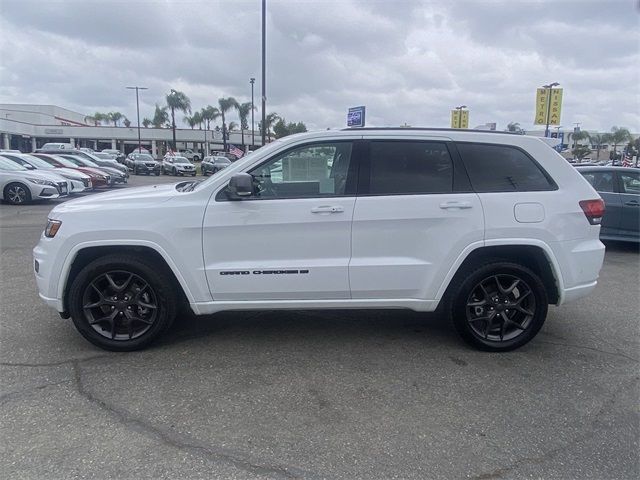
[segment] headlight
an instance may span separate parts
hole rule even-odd
[[[58,220],[56,220],[48,219],[48,220],[44,233],[46,237],[51,238],[55,237],[56,234],[61,226],[62,222]]]
[[[54,183],[50,181],[38,179],[28,178],[28,182],[29,181],[34,184],[51,186],[55,187],[56,186],[55,183]]]

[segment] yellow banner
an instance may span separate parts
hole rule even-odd
[[[559,88],[552,88],[549,95],[549,89],[537,88],[535,118],[534,124],[539,125],[547,125],[547,119],[550,125],[560,125],[563,89]]]
[[[459,110],[455,109],[451,111],[451,128],[458,128],[467,129],[469,124],[469,110]]]

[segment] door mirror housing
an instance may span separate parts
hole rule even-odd
[[[253,177],[247,173],[236,173],[230,178],[228,186],[227,195],[230,200],[238,200],[249,197],[253,194]]]

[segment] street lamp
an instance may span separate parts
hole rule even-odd
[[[137,119],[138,141],[138,153],[141,153],[141,134],[140,127],[139,104],[139,90],[146,90],[149,88],[137,86],[128,86],[125,88],[130,89],[135,89],[136,93],[136,99]]]
[[[551,102],[551,91],[555,86],[559,86],[560,85],[557,81],[552,83],[547,85],[543,85],[543,88],[548,91],[547,92],[548,97],[547,102],[546,127],[545,130],[545,137],[549,137],[550,112]]]
[[[261,125],[262,143],[263,147],[265,145],[266,121],[266,0],[262,0],[262,73],[262,121]]]
[[[462,105],[460,106],[454,107],[456,108],[454,109],[459,111],[458,120],[458,127],[459,129],[462,128],[462,110],[468,107],[466,105]]]
[[[255,149],[255,139],[254,118],[254,88],[255,78],[251,77],[253,78],[250,78],[251,90],[251,119],[252,141],[252,148]]]

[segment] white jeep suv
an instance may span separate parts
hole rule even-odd
[[[544,323],[549,303],[558,305],[589,294],[596,285],[605,250],[598,237],[604,208],[601,198],[574,168],[540,139],[522,135],[438,129],[362,129],[295,134],[275,141],[204,180],[136,188],[66,202],[52,209],[44,234],[34,250],[34,268],[41,298],[66,318],[70,316],[80,333],[93,343],[108,350],[134,350],[146,346],[167,330],[182,302],[199,316],[225,310],[338,308],[405,308],[424,312],[445,311],[462,337],[477,348],[500,351],[518,348],[533,338]]]

